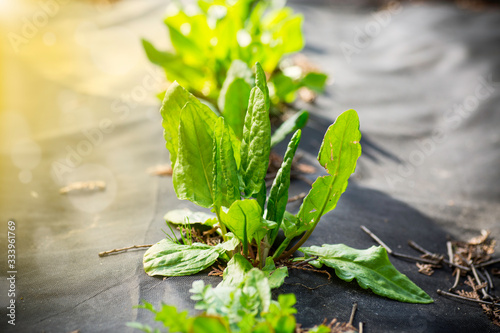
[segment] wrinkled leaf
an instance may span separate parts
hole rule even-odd
[[[293,214],[286,211],[285,211],[283,220],[281,226],[287,239],[290,239],[300,234],[298,231],[298,229],[301,225],[297,217]]]
[[[271,147],[274,147],[278,143],[284,140],[287,135],[293,132],[303,128],[306,124],[308,120],[309,116],[309,112],[302,110],[291,117],[281,124],[279,128],[275,131],[271,138]]]
[[[229,269],[224,272],[224,280],[215,289],[210,285],[205,285],[203,280],[194,281],[190,290],[191,298],[197,302],[194,308],[204,312],[191,318],[186,311],[178,312],[173,306],[163,305],[160,311],[156,311],[152,304],[146,303],[138,308],[148,309],[156,315],[155,320],[159,321],[172,332],[192,333],[205,332],[230,332],[255,333],[259,332],[272,333],[293,333],[295,329],[295,319],[293,315],[297,311],[293,306],[296,302],[295,294],[279,295],[277,302],[271,300],[271,290],[266,273],[254,267],[240,255],[236,255],[228,264]],[[151,332],[149,326],[135,323],[130,326]],[[205,318],[212,318],[215,322],[207,322]]]
[[[214,197],[213,190],[214,167],[213,154],[213,124],[207,124],[200,115],[204,112],[194,104],[189,102],[184,107],[181,112],[178,134],[179,134],[178,157],[175,165],[173,169],[173,183],[178,198],[182,200],[189,200],[203,207],[208,208],[212,206]]]
[[[400,273],[391,263],[384,248],[372,246],[371,248],[364,250],[353,249],[343,244],[330,245],[325,244],[321,247],[314,246],[301,248],[298,250],[309,256],[318,256],[319,258],[312,263],[319,267],[323,264],[334,269],[337,276],[343,280],[349,282],[356,278],[359,285],[365,289],[369,288],[376,294],[404,302],[415,303],[429,303],[433,302],[432,298],[411,281],[406,275]]]
[[[164,276],[176,276],[191,275],[199,272],[209,267],[215,263],[218,258],[225,250],[221,247],[214,247],[199,243],[195,243],[191,245],[180,245],[168,239],[163,239],[147,250],[143,259],[144,270],[148,275],[153,276],[157,275]]]
[[[267,84],[267,79],[264,70],[259,62],[256,62],[255,67],[255,87],[259,88],[260,91],[263,92],[265,104],[266,109],[269,110],[270,106],[269,94],[269,90]]]
[[[221,116],[218,120],[214,129],[214,153],[213,190],[214,203],[216,207],[229,207],[236,200],[240,199],[238,170],[235,158],[234,159],[233,147],[231,141],[229,128],[225,121]]]
[[[193,281],[192,288],[188,291],[193,294],[190,299],[197,301],[194,309],[204,311],[210,315],[216,315],[223,316],[227,314],[227,306],[231,304],[231,293],[236,287],[219,287],[214,288],[210,285],[205,285],[203,280]]]
[[[301,131],[298,129],[292,138],[289,144],[281,166],[277,173],[272,185],[267,204],[267,220],[273,221],[277,222],[277,228],[271,232],[270,239],[272,244],[277,234],[279,226],[283,218],[288,200],[288,191],[290,184],[290,174],[294,156],[301,137]]]
[[[195,281],[190,292],[194,294],[191,298],[197,301],[196,309],[205,311],[209,314],[220,315],[226,316],[232,325],[236,325],[243,320],[250,314],[253,318],[262,312],[268,310],[271,303],[271,291],[268,280],[263,272],[256,268],[253,268],[249,262],[242,256],[238,254],[232,258],[224,272],[224,279],[215,289],[210,286],[205,286],[203,281]]]
[[[253,268],[246,274],[245,279],[242,285],[242,293],[248,297],[247,302],[250,301],[247,305],[251,305],[248,309],[257,308],[261,311],[267,311],[271,303],[271,289],[269,284],[269,280],[267,279],[262,271],[257,268]]]
[[[242,179],[244,183],[244,192],[247,197],[260,192],[267,170],[269,162],[270,144],[271,130],[269,116],[269,95],[266,82],[266,78],[261,66],[257,62],[256,67],[256,86],[252,89],[247,113],[245,119],[242,144],[241,145],[241,169]]]

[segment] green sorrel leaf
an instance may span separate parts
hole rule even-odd
[[[170,53],[157,50],[149,41],[143,39],[142,41],[143,47],[149,60],[153,63],[163,68],[166,74],[167,79],[172,82],[177,81],[183,86],[189,89],[199,90],[206,79],[203,75],[204,73],[193,67],[185,63],[181,57],[175,54]]]
[[[253,73],[246,63],[236,58],[231,64],[227,72],[226,77],[222,86],[218,101],[219,110],[224,111],[225,109],[225,104],[227,92],[231,84],[237,79],[241,79],[248,84],[250,90],[254,84],[254,80]],[[248,103],[248,99],[246,102]]]
[[[350,282],[352,279],[356,279],[359,285],[365,289],[369,288],[376,294],[404,302],[415,303],[429,303],[433,302],[432,298],[416,285],[405,275],[400,273],[390,262],[386,251],[383,247],[377,247],[373,246],[369,249],[363,250],[354,249],[343,244],[329,245],[325,243],[322,247],[314,246],[301,248],[298,250],[309,256],[318,256],[319,258],[311,263],[319,267],[323,265],[334,268],[337,276],[343,280]]]
[[[263,272],[256,268],[252,268],[246,272],[234,271],[234,282],[238,284],[225,284],[224,280],[214,289],[210,285],[205,286],[203,281],[195,281],[190,291],[194,295],[190,298],[197,301],[195,309],[202,310],[211,315],[217,315],[226,317],[233,328],[248,315],[254,317],[264,311],[268,310],[271,303],[271,290],[269,286],[268,280]]]
[[[257,201],[252,199],[237,200],[233,203],[227,212],[221,211],[220,216],[223,224],[231,230],[234,234],[242,243],[244,253],[246,254],[248,250],[248,246],[252,239],[256,239],[257,243],[264,236],[268,229],[276,225],[270,223],[262,218],[262,211]]]
[[[302,85],[318,93],[319,93],[323,92],[325,84],[326,84],[327,77],[328,76],[322,73],[310,72],[304,76],[301,81],[301,85]]]
[[[218,120],[214,129],[214,149],[215,157],[214,155],[213,187],[214,203],[216,207],[229,207],[235,200],[239,200],[240,198],[238,171],[237,165],[234,157],[233,148],[230,135],[230,130],[225,121],[221,116]]]
[[[204,53],[202,48],[197,43],[196,39],[192,39],[186,36],[181,32],[170,22],[171,18],[165,19],[165,23],[169,31],[171,41],[173,46],[178,54],[182,54],[184,58],[187,63],[199,66],[204,61],[203,56]]]
[[[213,124],[208,123],[202,117],[203,111],[196,104],[189,102],[184,107],[181,112],[178,133],[179,138],[178,149],[178,157],[173,170],[173,183],[178,198],[182,200],[189,200],[203,207],[208,208],[212,206],[214,197],[213,190],[214,169],[213,152]]]
[[[223,281],[218,285],[226,287],[231,286],[236,287],[240,285],[243,281],[246,273],[252,269],[253,267],[249,261],[239,253],[236,253],[233,257],[228,263],[224,271],[223,276]]]
[[[269,281],[270,288],[272,289],[279,288],[284,283],[284,279],[288,276],[288,268],[285,266],[277,268],[275,266],[274,260],[270,257],[266,258],[266,263],[262,270],[266,275]]]
[[[246,114],[243,133],[243,138],[241,146],[241,166],[240,168],[244,185],[244,192],[247,198],[259,192],[263,184],[263,180],[267,171],[269,160],[271,130],[269,116],[269,96],[265,74],[258,62],[256,65],[256,86],[252,89],[249,104],[248,110]]]
[[[236,78],[229,84],[224,97],[224,108],[222,112],[223,117],[224,117],[233,130],[236,136],[241,140],[243,135],[244,120],[248,106],[251,89],[251,86],[246,81],[241,78]]]
[[[162,123],[164,130],[164,136],[166,143],[166,147],[170,153],[170,159],[172,163],[172,167],[175,168],[175,164],[177,157],[179,142],[179,127],[181,115],[181,111],[189,101],[197,110],[198,122],[204,125],[210,126],[210,131],[218,118],[213,111],[207,106],[203,104],[185,89],[176,82],[173,82],[170,86],[165,95],[160,111],[161,115],[163,119]]]
[[[318,160],[322,166],[326,169],[329,175],[320,177],[313,183],[312,188],[304,200],[297,216],[301,225],[296,232],[300,233],[310,228],[314,227],[322,215],[334,209],[341,195],[345,190],[348,184],[348,179],[355,169],[357,160],[361,153],[361,146],[360,144],[361,134],[359,130],[359,119],[355,110],[348,110],[341,114],[333,124],[329,127],[326,133],[318,155]]]
[[[144,269],[147,274],[151,276],[159,275],[162,276],[176,276],[191,275],[199,272],[213,265],[218,258],[225,250],[221,247],[215,247],[199,243],[195,243],[191,245],[180,245],[168,239],[164,239],[151,247],[145,254],[143,260]]]
[[[294,156],[301,137],[301,131],[297,130],[290,141],[281,166],[277,173],[272,185],[267,203],[267,220],[273,221],[277,222],[277,228],[271,232],[270,243],[272,244],[277,234],[279,226],[283,218],[288,200],[288,191],[290,184],[290,174]]]
[[[206,315],[204,316],[200,316],[195,318],[192,325],[190,332],[203,333],[230,333],[232,332],[229,327],[228,323],[222,318],[217,316],[210,316]]]

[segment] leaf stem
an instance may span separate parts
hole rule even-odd
[[[260,268],[262,268],[262,264],[266,262],[267,257],[268,257],[271,246],[268,240],[268,236],[267,234],[261,242],[260,241],[259,252]]]
[[[226,234],[227,234],[227,230],[220,217],[220,207],[214,207],[215,209],[216,216],[219,222],[219,226],[220,226],[222,233],[223,241],[227,241]]]
[[[320,257],[316,256],[314,256],[312,257],[307,259],[296,263],[293,265],[292,266],[294,267],[298,267],[299,266],[307,263],[318,259]]]
[[[280,258],[277,258],[285,251],[292,239],[290,238],[286,238],[280,245],[278,249],[275,252],[273,256],[273,260],[276,261]]]
[[[292,255],[295,251],[297,251],[299,247],[303,245],[305,242],[310,236],[315,229],[315,228],[320,220],[320,218],[319,217],[316,223],[315,223],[313,227],[306,232],[302,237],[291,249],[287,251],[278,258],[279,259],[283,259],[287,258]]]

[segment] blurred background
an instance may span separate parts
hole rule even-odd
[[[140,42],[141,36],[158,33],[158,37],[165,33],[161,18],[165,8],[165,1],[148,1],[144,4],[136,1],[123,1],[119,3],[108,1],[31,1],[27,0],[15,1],[3,0],[0,4],[2,20],[2,117],[2,122],[2,148],[6,149],[16,127],[11,125],[23,123],[24,130],[16,135],[31,139],[45,137],[61,130],[70,132],[97,124],[100,118],[112,116],[111,104],[119,107],[115,100],[134,109],[128,116],[136,116],[139,112],[134,108],[142,102],[140,115],[148,114],[148,102],[156,108],[158,103],[154,95],[161,87],[161,76],[146,81],[147,88],[131,90],[141,84],[149,69],[152,76],[156,74],[145,57]],[[124,115],[115,112],[115,116]],[[163,44],[168,39],[162,38]]]

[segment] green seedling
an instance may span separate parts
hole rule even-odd
[[[184,333],[199,332],[213,333],[230,332],[250,333],[254,332],[269,333],[294,333],[296,328],[295,310],[296,297],[292,294],[285,294],[279,295],[277,301],[271,300],[271,289],[281,285],[286,275],[286,267],[276,268],[271,257],[262,270],[255,268],[241,254],[235,254],[228,264],[224,272],[224,279],[218,286],[214,288],[200,280],[194,282],[190,291],[192,294],[191,299],[197,301],[195,308],[204,312],[192,317],[188,315],[187,311],[180,312],[173,306],[163,304],[159,310],[155,309],[152,304],[145,302],[137,308],[149,310],[155,315],[155,320],[162,323],[170,332],[180,332]],[[150,333],[160,333],[161,329],[153,329],[149,325],[133,322],[126,325]],[[321,324],[308,332],[331,332],[328,327]]]
[[[170,51],[160,51],[147,40],[143,40],[143,46],[149,60],[164,69],[168,82],[176,81],[196,96],[209,102],[220,112],[224,112],[226,102],[224,98],[229,90],[230,96],[247,94],[253,84],[251,72],[247,68],[258,61],[270,76],[271,101],[274,106],[281,106],[285,103],[290,103],[295,100],[298,89],[305,87],[317,93],[322,93],[328,76],[320,72],[295,65],[290,61],[283,61],[285,56],[301,50],[305,44],[302,29],[303,17],[284,5],[285,1],[265,0],[200,0],[196,3],[182,6],[180,2],[173,2],[168,8],[164,22],[168,30],[172,47]],[[242,101],[248,101],[248,95]]]

